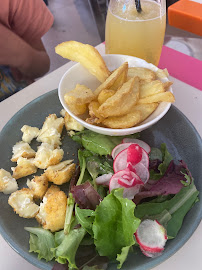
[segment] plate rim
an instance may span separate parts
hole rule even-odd
[[[199,210],[197,216],[197,218],[188,233],[180,240],[182,241],[177,242],[175,246],[171,248],[173,249],[168,250],[160,256],[154,260],[152,260],[142,265],[135,267],[136,270],[148,270],[162,263],[167,260],[179,250],[184,246],[184,245],[191,237],[196,230],[199,225],[201,221],[202,215],[202,200],[200,201],[199,202]],[[37,255],[36,253],[34,258],[31,254],[30,256],[29,250],[25,251],[17,244],[12,239],[4,230],[1,224],[1,219],[0,221],[0,233],[3,238],[12,249],[23,258],[30,263],[35,266],[41,269],[48,270],[52,269],[50,267],[51,262],[45,262],[45,260],[39,260],[37,259]],[[31,101],[14,114],[3,127],[0,133],[0,138],[8,126],[10,122],[24,110],[28,107],[36,102],[37,102],[42,98],[46,98],[46,96],[57,94],[57,89],[55,89],[43,94],[36,98]],[[176,110],[178,114],[183,117],[186,122],[192,127],[195,132],[197,139],[201,140],[201,136],[200,135],[194,126],[191,122],[178,108],[173,105],[171,105],[172,109]]]

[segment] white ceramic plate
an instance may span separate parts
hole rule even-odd
[[[157,122],[166,114],[170,107],[172,103],[165,102],[161,102],[155,111],[144,121],[139,125],[131,128],[121,129],[113,129],[101,127],[89,124],[71,112],[64,99],[64,95],[69,91],[75,88],[76,84],[82,84],[86,86],[94,91],[100,84],[100,82],[82,66],[78,63],[65,73],[61,79],[59,86],[58,91],[59,98],[62,105],[67,112],[81,124],[85,127],[95,132],[107,135],[115,136],[119,136],[133,134],[141,131],[146,129],[150,127]],[[143,67],[148,68],[156,72],[159,69],[153,65],[148,63],[144,60],[135,57],[123,55],[114,55],[104,55],[103,58],[109,70],[111,71],[117,68],[125,62],[128,62],[129,67]],[[164,82],[169,81],[166,77],[160,80]],[[172,92],[172,88],[170,87],[170,91]]]

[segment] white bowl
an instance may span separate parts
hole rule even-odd
[[[101,83],[92,75],[79,63],[77,63],[66,72],[61,79],[59,84],[58,93],[60,101],[65,110],[75,119],[81,124],[88,129],[101,134],[115,136],[120,136],[132,134],[142,131],[150,127],[157,122],[166,114],[170,107],[172,103],[165,102],[161,102],[157,108],[148,118],[138,125],[134,127],[122,129],[114,129],[96,126],[88,123],[83,120],[70,111],[70,110],[64,99],[64,95],[69,91],[75,88],[76,84],[82,84],[86,86],[94,91]],[[103,58],[109,70],[111,71],[117,68],[125,62],[128,62],[129,67],[143,67],[148,68],[156,72],[158,68],[152,64],[148,63],[144,60],[135,57],[123,55],[116,55],[110,54],[108,55],[104,55]],[[160,80],[163,82],[169,81],[166,77]],[[172,87],[168,90],[172,92]]]

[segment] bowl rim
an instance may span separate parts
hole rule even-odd
[[[67,74],[73,70],[78,68],[78,66],[83,66],[79,63],[76,63],[65,72],[60,80],[58,88],[58,93],[59,99],[63,107],[68,113],[70,116],[74,118],[78,122],[85,127],[91,129],[88,127],[93,127],[93,131],[104,134],[108,133],[113,133],[112,135],[116,134],[116,136],[119,136],[119,132],[121,137],[124,132],[127,132],[127,134],[133,134],[139,132],[148,128],[157,122],[167,113],[171,106],[171,102],[165,102],[167,103],[165,107],[161,113],[153,119],[146,123],[143,122],[147,119],[141,122],[144,123],[130,128],[119,129],[115,129],[104,127],[93,125],[88,123],[79,117],[74,114],[68,107],[66,103],[64,102],[62,93],[62,84]],[[152,67],[156,69],[156,72],[159,68],[152,64],[147,62],[144,60],[137,57],[125,55],[117,54],[105,54],[101,56],[105,59],[105,57],[125,57],[134,59],[141,60],[141,62],[151,66]],[[170,92],[173,93],[172,86],[170,86],[169,89]]]

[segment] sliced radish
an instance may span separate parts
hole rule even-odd
[[[167,236],[165,228],[156,220],[153,220],[147,219],[143,221],[142,221],[135,234],[136,240],[140,246],[141,251],[142,249],[143,254],[149,257],[155,257],[161,254],[161,253],[164,249],[165,244],[167,240]]]
[[[129,138],[125,138],[122,140],[122,144],[127,143],[133,143],[137,144],[141,147],[149,154],[151,150],[151,148],[148,144],[143,141],[138,139]]]
[[[127,169],[127,149],[123,150],[116,156],[116,157],[113,163],[113,168],[115,173],[119,171],[124,170],[126,167]]]
[[[133,172],[129,171],[129,173],[125,174],[124,173],[120,179],[118,179],[118,183],[124,187],[128,188],[132,187],[136,185],[143,185],[143,183],[138,175]],[[132,181],[131,179],[132,177]]]
[[[149,170],[141,163],[139,163],[134,166],[130,166],[132,165],[128,164],[128,168],[132,171],[136,173],[140,178],[145,185],[149,179],[150,175]]]
[[[131,164],[135,165],[141,161],[142,160],[143,150],[138,144],[131,144],[127,149],[127,163],[131,163]]]
[[[138,176],[127,168],[125,170],[119,171],[113,175],[110,181],[109,185],[109,189],[110,193],[113,189],[120,188],[124,188],[123,196],[124,198],[133,199],[135,195],[139,192],[141,186],[144,184]]]
[[[111,173],[107,174],[104,174],[96,178],[96,184],[101,185],[107,185],[108,187],[111,177],[114,175]]]
[[[128,166],[132,167],[136,165],[137,164],[134,164],[129,161],[128,160],[128,148],[126,149],[121,151],[116,157],[113,164],[113,168],[115,173],[121,170],[123,170]],[[148,170],[149,164],[149,157],[145,150],[141,148],[142,154],[142,159],[141,157],[140,163],[142,163]],[[131,144],[129,147],[130,147],[133,145]],[[131,154],[132,150],[131,152],[130,150],[130,156]]]
[[[122,143],[120,144],[119,144],[113,149],[111,154],[113,159],[115,159],[118,154],[125,149],[126,149],[132,144],[130,143]]]

